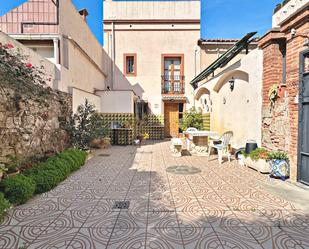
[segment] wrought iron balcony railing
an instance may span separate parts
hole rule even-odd
[[[161,78],[161,93],[164,94],[184,94],[185,92],[185,76],[181,75],[180,76],[176,75],[162,75]]]

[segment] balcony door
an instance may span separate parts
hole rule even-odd
[[[162,93],[165,94],[184,94],[184,85],[183,78],[184,80],[183,71],[183,55],[163,55],[162,60],[162,69],[163,73],[162,78]]]

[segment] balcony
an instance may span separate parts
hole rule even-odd
[[[184,94],[185,92],[185,76],[181,75],[180,76],[174,75],[162,75],[161,78],[161,93],[164,94]]]

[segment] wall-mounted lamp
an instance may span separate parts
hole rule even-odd
[[[235,80],[232,76],[232,78],[229,82],[230,86],[230,90],[233,91],[234,89],[235,84]]]

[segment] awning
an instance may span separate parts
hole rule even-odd
[[[162,101],[165,102],[169,102],[182,103],[186,103],[187,101],[187,97],[180,95],[182,96],[172,95],[163,95],[162,97]]]
[[[189,83],[193,86],[194,90],[198,87],[197,83],[203,80],[213,73],[216,69],[224,67],[231,60],[245,48],[249,47],[247,46],[255,39],[250,39],[258,32],[251,32],[246,35],[232,46],[232,47],[223,54],[215,61],[208,67],[204,70]]]

